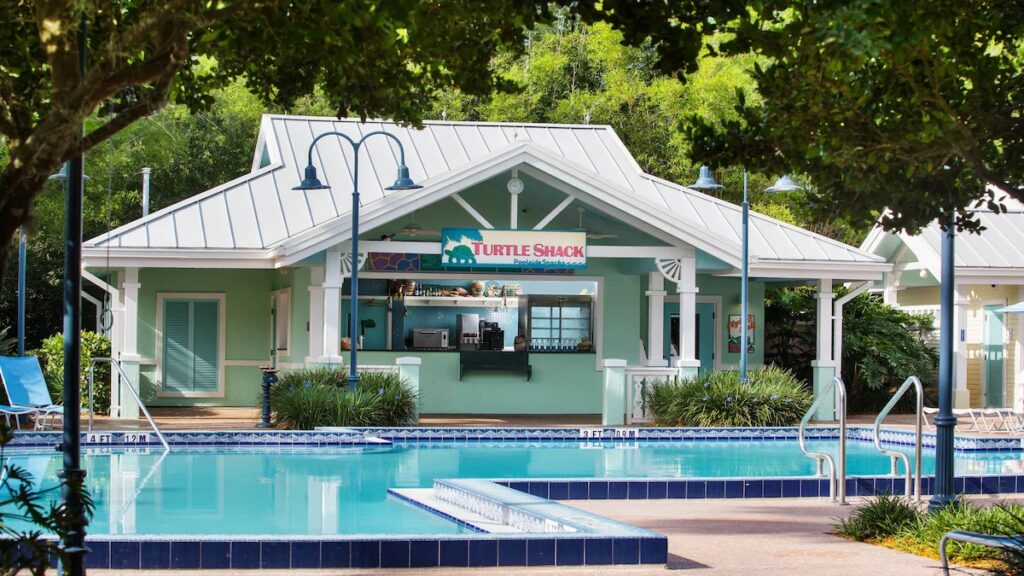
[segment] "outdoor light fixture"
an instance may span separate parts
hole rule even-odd
[[[789,192],[803,189],[803,187],[794,182],[788,175],[784,175],[779,178],[776,181],[773,185],[765,189],[768,193],[783,192]]]
[[[717,183],[714,179],[713,173],[707,165],[702,165],[700,169],[698,178],[696,182],[689,187],[691,188],[703,191],[713,191],[722,189],[724,186]]]
[[[303,181],[292,190],[315,190],[331,188],[319,180],[316,168],[313,164],[313,152],[316,145],[320,140],[328,136],[336,136],[348,142],[353,150],[353,174],[351,252],[352,256],[350,296],[351,300],[349,334],[354,340],[361,331],[358,311],[358,292],[359,190],[358,186],[359,160],[359,152],[364,142],[370,137],[381,135],[391,139],[398,145],[400,156],[395,183],[384,189],[390,191],[408,190],[422,188],[409,177],[409,170],[404,160],[404,148],[400,140],[393,134],[383,131],[370,132],[357,141],[342,132],[332,131],[318,135],[309,145],[307,166],[305,167]],[[355,391],[358,382],[357,359],[357,345],[350,346],[349,389]]]

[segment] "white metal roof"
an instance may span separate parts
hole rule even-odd
[[[196,255],[236,253],[250,261],[289,251],[289,244],[308,242],[347,224],[351,203],[349,185],[331,186],[329,193],[291,190],[301,180],[309,144],[316,135],[336,130],[356,139],[371,131],[384,130],[398,137],[403,144],[411,177],[425,188],[401,195],[397,201],[410,195],[426,197],[479,168],[508,170],[500,161],[518,153],[577,177],[581,189],[599,185],[606,200],[613,199],[620,209],[656,226],[667,234],[730,262],[738,262],[741,234],[741,210],[737,206],[644,173],[609,126],[494,123],[428,122],[419,130],[380,121],[361,122],[353,119],[264,115],[251,173],[168,207],[86,242],[85,257],[99,258],[107,251],[140,257],[181,259]],[[752,261],[814,265],[884,265],[883,258],[751,211],[750,252]],[[377,207],[397,218],[404,216],[392,192],[385,207],[383,188],[392,182],[398,162],[398,149],[387,138],[368,139],[361,154],[359,181],[363,210],[372,214]],[[351,182],[351,153],[343,153],[338,140],[327,138],[319,143],[312,159],[324,184]],[[270,163],[260,167],[265,147]]]

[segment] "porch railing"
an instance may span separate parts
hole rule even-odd
[[[666,367],[628,366],[625,371],[627,395],[627,405],[626,418],[627,424],[638,424],[651,422],[653,418],[647,406],[647,394],[654,382],[658,381],[673,380],[678,378],[678,369]]]

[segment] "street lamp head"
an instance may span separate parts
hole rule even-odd
[[[401,163],[398,167],[396,180],[393,185],[385,188],[385,190],[391,191],[417,189],[422,188],[422,186],[414,183],[412,179],[409,176],[409,170],[407,166]]]
[[[63,182],[67,180],[68,174],[68,163],[66,162],[61,165],[61,169],[56,173],[52,174],[48,176],[48,180],[53,180]],[[87,175],[83,174],[83,180],[87,180],[92,179]]]
[[[788,192],[800,190],[803,190],[803,187],[796,183],[787,175],[783,175],[771,186],[765,189],[768,193],[783,192]]]
[[[697,190],[708,191],[718,190],[724,187],[715,181],[710,168],[706,165],[700,167],[699,176],[696,182],[689,187]]]
[[[295,190],[312,190],[327,189],[330,187],[321,183],[318,177],[316,168],[310,163],[305,169],[304,178],[300,184],[292,189]]]

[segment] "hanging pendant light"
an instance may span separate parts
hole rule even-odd
[[[779,177],[773,185],[765,189],[769,193],[798,191],[803,189],[803,187],[796,183],[787,175]]]
[[[696,182],[690,186],[690,188],[703,191],[711,191],[723,189],[725,187],[717,183],[714,179],[713,173],[708,166],[705,165],[700,167],[699,176]]]

